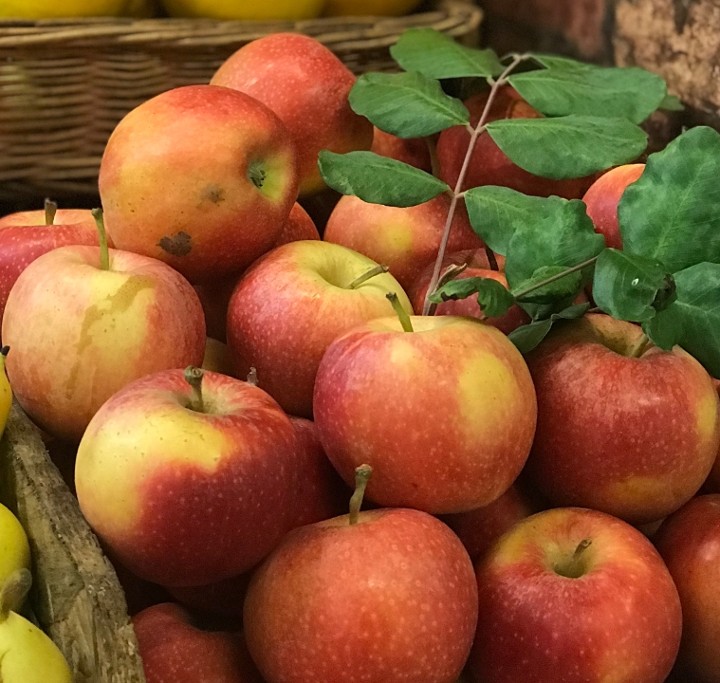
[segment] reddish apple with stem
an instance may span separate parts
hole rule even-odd
[[[471,680],[478,683],[517,683],[524,680],[539,683],[600,683],[612,680],[617,683],[664,683],[675,661],[681,637],[682,619],[679,595],[667,567],[648,539],[634,527],[610,515],[592,509],[564,507],[543,511],[522,520],[506,533],[476,567],[480,617],[468,668]]]
[[[428,513],[408,508],[390,508],[361,511],[362,491],[371,468],[359,467],[358,482],[348,514],[292,530],[253,575],[245,603],[244,620],[248,649],[267,683],[290,681],[297,683],[344,683],[350,679],[375,683],[404,680],[416,683],[455,683],[467,659],[477,620],[477,593],[472,564],[459,538],[444,524]]]

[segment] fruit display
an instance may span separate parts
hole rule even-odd
[[[596,66],[553,55],[509,54],[465,46],[431,29],[410,29],[391,47],[398,70],[352,75],[319,40],[284,31],[260,37],[228,58],[208,83],[171,88],[138,105],[121,120],[107,142],[98,177],[99,207],[85,214],[25,215],[0,218],[0,264],[7,249],[8,274],[1,332],[9,385],[0,384],[0,411],[12,397],[51,444],[64,444],[79,510],[121,577],[148,683],[200,680],[221,683],[520,683],[706,683],[720,680],[714,646],[720,633],[717,548],[720,531],[720,197],[716,191],[720,133],[701,124],[650,154],[643,122],[659,109],[678,107],[661,78],[647,71]],[[0,649],[3,637],[5,591],[0,598]],[[451,94],[459,79],[475,92]]]

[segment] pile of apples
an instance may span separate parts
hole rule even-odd
[[[241,48],[220,67],[209,83],[168,90],[125,115],[107,142],[98,180],[103,212],[56,213],[54,225],[40,225],[25,213],[0,220],[2,342],[11,348],[6,367],[17,400],[33,421],[54,439],[77,445],[73,484],[83,513],[126,584],[147,680],[291,683],[337,682],[488,683],[609,681],[720,680],[720,463],[720,384],[688,353],[647,348],[640,327],[596,312],[558,327],[525,358],[506,335],[527,320],[519,308],[498,319],[486,319],[476,302],[445,302],[431,316],[421,314],[449,208],[448,196],[406,209],[370,204],[352,196],[334,197],[326,218],[316,209],[329,199],[317,165],[318,152],[369,149],[431,169],[425,140],[397,140],[351,110],[347,96],[356,78],[338,58],[311,37],[284,33],[265,36]],[[474,162],[475,179],[533,192],[585,198],[598,232],[611,239],[619,196],[643,169],[633,164],[572,183],[533,178],[509,162],[486,136]],[[452,230],[446,262],[502,281],[461,209]],[[456,179],[468,144],[465,127],[445,131],[435,140],[440,174]],[[534,116],[512,91],[504,91],[494,116]]]

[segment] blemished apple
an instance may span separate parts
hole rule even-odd
[[[242,634],[223,630],[211,630],[195,623],[192,612],[173,602],[163,602],[146,608],[132,617],[132,624],[137,638],[139,651],[147,683],[197,683],[201,681],[216,683],[263,683],[247,651]]]
[[[596,176],[575,179],[559,180],[540,177],[526,171],[515,164],[505,155],[487,133],[482,133],[478,138],[471,156],[462,190],[479,186],[490,185],[504,186],[530,195],[541,196],[557,195],[568,199],[581,198]],[[470,133],[466,126],[454,126],[440,133],[437,144],[438,175],[453,188],[457,185],[470,140]],[[542,116],[533,108],[510,86],[502,86],[492,104],[486,122],[508,118],[537,118]],[[464,101],[470,113],[470,124],[476,127],[487,103],[488,90],[473,95]]]
[[[435,144],[434,140],[423,138],[402,138],[374,127],[373,139],[370,150],[376,154],[407,163],[415,167],[428,172],[432,172],[432,161],[430,149],[430,144]]]
[[[373,127],[369,121],[352,110],[348,101],[348,95],[356,80],[355,74],[324,44],[312,36],[288,32],[275,32],[256,39],[244,45],[226,59],[212,76],[210,83],[239,90],[262,102],[275,112],[286,125],[299,151],[299,195],[304,196],[317,192],[326,187],[318,167],[318,153],[325,149],[338,153],[369,149],[372,143]]]
[[[530,322],[530,318],[526,312],[516,304],[512,305],[505,314],[495,317],[487,317],[479,304],[476,295],[462,299],[445,301],[436,305],[433,315],[450,315],[469,316],[482,320],[508,334],[518,327]],[[479,277],[496,280],[508,288],[507,280],[503,271],[490,269],[486,253],[482,248],[472,251],[462,251],[447,255],[443,261],[441,272],[450,265],[461,265],[465,268],[452,279]],[[435,265],[429,264],[419,275],[408,290],[416,314],[422,314]],[[501,262],[503,261],[502,256],[498,256]]]
[[[298,477],[295,432],[287,415],[269,395],[251,383],[212,372],[195,372],[190,368],[168,370],[140,378],[112,396],[99,410],[86,429],[78,449],[75,470],[76,491],[81,510],[96,534],[124,566],[141,578],[167,587],[205,585],[241,574],[260,562],[289,528]]]
[[[323,236],[325,241],[342,245],[364,254],[375,261],[387,265],[394,276],[407,291],[425,267],[434,261],[440,246],[451,200],[443,195],[422,204],[410,207],[394,207],[366,202],[353,195],[345,195],[338,201],[328,219]],[[484,243],[472,230],[464,206],[458,205],[447,246],[448,251],[455,251],[480,248]]]
[[[266,683],[345,683],[352,680],[380,683],[405,680],[415,683],[455,683],[465,663],[473,638],[477,616],[477,594],[472,563],[458,537],[439,519],[415,509],[387,508],[348,514],[292,530],[253,575],[245,601],[244,621],[247,646]]]
[[[100,165],[98,185],[108,232],[116,247],[144,254],[167,262],[193,282],[221,277],[240,271],[273,246],[297,196],[298,171],[295,144],[281,120],[263,104],[247,94],[214,85],[190,85],[170,89],[141,103],[120,120],[107,141]]]
[[[7,360],[6,367],[18,403],[37,425],[56,438],[77,443],[95,412],[113,394],[135,379],[160,370],[201,364],[203,357],[206,335],[202,306],[190,283],[177,271],[159,260],[126,251],[110,249],[107,266],[102,263],[100,248],[89,246],[65,246],[41,255],[23,270],[9,294],[2,323],[2,340],[13,349]]]
[[[68,209],[56,211],[55,222],[49,225],[44,222],[44,214],[43,210],[18,212],[0,218],[0,319],[1,321],[8,295],[19,274],[38,256],[61,246],[74,245],[98,245],[98,234],[96,224],[89,210],[79,210]]]
[[[337,338],[329,345],[320,363],[315,384],[313,408],[316,427],[325,452],[346,483],[351,484],[356,466],[366,463],[375,470],[367,490],[367,498],[379,506],[409,506],[435,514],[463,512],[490,504],[508,489],[524,467],[535,433],[536,407],[535,390],[524,358],[504,333],[475,319],[455,316],[410,316],[412,331],[405,331],[397,316],[372,319]]]
[[[561,507],[540,512],[521,521],[505,534],[476,567],[479,603],[477,631],[468,666],[469,679],[476,683],[518,683],[525,680],[535,683],[663,683],[676,660],[682,627],[680,599],[667,567],[648,539],[634,527],[610,515],[592,509]]]
[[[645,168],[645,163],[633,163],[615,167],[601,174],[586,191],[582,198],[586,206],[586,211],[593,223],[596,232],[604,235],[607,248],[622,249],[622,240],[618,220],[618,205],[626,188],[641,176]]]
[[[397,280],[387,272],[378,272],[378,263],[354,250],[324,241],[302,240],[279,246],[256,261],[238,281],[229,301],[227,319],[227,340],[236,377],[246,377],[251,367],[256,368],[259,386],[273,396],[288,413],[301,417],[312,418],[312,397],[316,371],[325,350],[336,337],[351,327],[375,317],[392,314],[392,307],[385,296],[389,292],[396,292],[407,312],[412,310],[409,300]]]
[[[679,662],[692,680],[698,683],[713,683],[720,680],[720,595],[717,590],[720,583],[720,494],[704,494],[696,497],[665,519],[653,539],[671,574],[679,593],[683,616],[683,629],[680,649]]]
[[[660,520],[688,501],[706,480],[718,451],[720,424],[717,395],[711,377],[694,358],[677,346],[667,353],[649,343],[638,325],[594,313],[558,327],[526,357],[537,391],[538,419],[533,448],[527,463],[527,473],[539,491],[555,505],[576,505],[605,511],[632,523],[643,524]]]

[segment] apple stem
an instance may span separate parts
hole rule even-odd
[[[58,207],[57,203],[53,201],[48,198],[44,199],[44,204],[45,224],[48,226],[53,225],[55,217]]]
[[[258,376],[257,369],[253,366],[251,366],[246,379],[247,383],[257,387],[258,385]]]
[[[639,337],[637,342],[630,348],[630,352],[626,355],[631,358],[640,358],[645,352],[652,343],[648,336],[643,332]]]
[[[191,410],[202,413],[205,412],[205,408],[202,391],[202,381],[204,373],[204,369],[193,366],[188,366],[184,371],[184,378],[192,389],[192,394],[189,403],[187,407]]]
[[[530,55],[518,54],[513,54],[511,62],[496,79],[490,78],[486,79],[491,86],[488,98],[478,123],[474,128],[468,124],[468,130],[471,134],[468,146],[455,187],[451,192],[451,201],[440,244],[436,257],[433,272],[424,304],[422,314],[428,316],[432,302],[429,299],[429,295],[436,289],[449,239],[458,203],[462,196],[462,190],[476,143],[480,135],[485,132],[487,119],[494,101],[500,88],[506,83],[509,76],[522,62],[530,58]]]
[[[378,264],[355,279],[348,286],[349,289],[356,289],[370,279],[380,274],[387,273],[389,269],[388,265]]]
[[[109,261],[109,250],[102,209],[98,208],[93,208],[91,213],[96,223],[98,233],[100,250],[100,270],[109,270],[110,266]]]
[[[29,591],[32,584],[32,575],[30,571],[24,567],[13,572],[7,579],[0,591],[0,622],[4,622],[7,618],[11,610],[9,605],[21,605],[24,601]]]
[[[390,302],[400,322],[404,332],[414,332],[412,322],[410,317],[399,301],[397,294],[394,292],[387,292],[386,297]]]
[[[586,538],[578,543],[571,557],[567,562],[555,565],[554,569],[556,573],[567,578],[577,579],[585,573],[585,568],[584,555],[586,550],[592,543],[592,539]]]
[[[357,523],[367,486],[372,474],[372,467],[367,464],[359,465],[355,470],[355,489],[351,497],[349,504],[349,524],[353,525]]]

